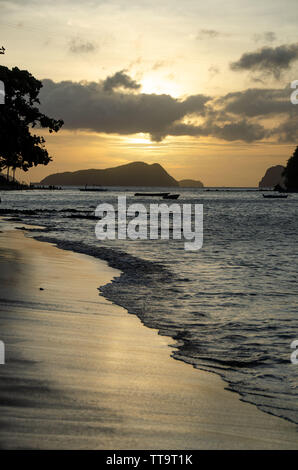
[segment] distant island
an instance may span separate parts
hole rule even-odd
[[[185,188],[203,188],[204,186],[202,182],[198,180],[186,179],[179,181],[179,186]]]
[[[285,180],[283,174],[285,170],[285,167],[281,165],[277,165],[269,168],[267,170],[265,174],[259,183],[259,188],[273,188],[277,185],[284,186]]]
[[[79,186],[91,185],[102,186],[120,186],[175,187],[203,187],[202,183],[198,181],[188,180],[183,180],[180,183],[167,173],[167,172],[159,163],[149,164],[142,162],[135,162],[107,169],[93,169],[81,170],[73,172],[66,172],[53,174],[46,177],[39,184],[66,186],[64,185]]]
[[[90,169],[71,172],[58,173],[50,175],[43,179],[40,183],[48,185],[67,185],[78,186],[85,185],[108,186],[146,186],[151,187],[155,186],[166,187],[175,187],[179,186],[178,182],[166,172],[166,171],[159,163],[150,164],[139,162],[134,162],[128,164],[106,169]]]

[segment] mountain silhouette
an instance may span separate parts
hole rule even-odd
[[[276,185],[280,185],[283,186],[284,184],[284,180],[283,173],[285,169],[285,167],[281,165],[278,165],[268,168],[265,174],[259,183],[259,188],[272,188],[276,186]]]
[[[172,177],[171,177],[159,163],[149,164],[142,162],[135,162],[112,168],[104,169],[90,169],[71,172],[58,173],[50,175],[44,178],[40,183],[47,185],[69,185],[76,186],[87,185],[110,186],[127,186],[170,187],[176,187],[180,184]]]

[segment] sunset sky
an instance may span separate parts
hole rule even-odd
[[[298,37],[297,30],[298,10],[296,0],[208,0],[165,0],[161,2],[152,0],[96,0],[92,1],[66,0],[0,0],[0,46],[6,47],[6,54],[0,56],[2,65],[29,70],[36,78],[45,81],[41,96],[41,109],[52,117],[65,119],[65,126],[57,135],[45,135],[48,149],[54,160],[49,166],[32,169],[23,179],[37,181],[51,173],[89,168],[106,168],[134,161],[159,162],[176,179],[190,178],[199,179],[207,186],[255,186],[269,166],[285,163],[298,143],[298,107],[290,103],[290,83],[298,78]]]

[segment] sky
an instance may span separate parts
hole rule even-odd
[[[27,181],[37,181],[51,173],[91,168],[107,168],[135,161],[158,162],[176,179],[199,179],[207,186],[256,186],[268,167],[286,163],[298,143],[298,107],[291,103],[291,82],[298,79],[298,39],[297,28],[298,10],[296,0],[183,0],[137,0],[96,0],[92,1],[66,0],[0,0],[0,46],[6,47],[6,54],[0,56],[2,65],[28,70],[43,83],[40,99],[42,111],[54,118],[64,120],[64,127],[55,135],[44,134],[47,148],[54,160],[47,166],[40,166],[17,176]]]

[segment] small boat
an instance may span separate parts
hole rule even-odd
[[[277,198],[282,199],[286,199],[288,196],[288,194],[263,194],[263,197],[266,198],[274,199]]]
[[[163,195],[163,199],[173,199],[171,200],[175,199],[178,199],[180,195],[178,194],[169,194],[164,196]]]
[[[86,188],[80,188],[80,191],[86,192],[84,191],[91,192],[103,192],[108,190],[104,188],[90,188],[84,187]]]
[[[148,193],[142,192],[140,193],[135,193],[134,196],[145,197],[162,197],[167,196],[171,193],[163,193],[165,192],[159,193]]]

